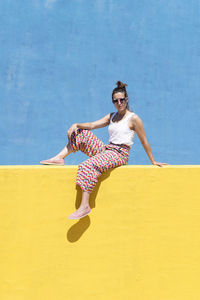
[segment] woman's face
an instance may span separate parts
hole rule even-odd
[[[122,92],[117,92],[119,93],[115,93],[113,96],[113,102],[116,108],[119,112],[125,110],[127,106],[128,101],[127,97],[125,100],[125,94]]]

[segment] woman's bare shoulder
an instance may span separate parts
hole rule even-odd
[[[139,119],[140,119],[138,115],[136,113],[132,112],[131,113],[131,118],[130,116],[131,121],[135,121]]]
[[[142,119],[138,116],[138,114],[131,112],[132,116],[131,117],[132,120],[136,120],[137,121]]]
[[[139,116],[135,113],[132,113],[132,117],[131,115],[130,120],[131,129],[133,129],[134,130],[138,124],[138,123],[142,122],[142,121]]]

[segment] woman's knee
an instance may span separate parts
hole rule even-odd
[[[79,170],[88,169],[89,165],[86,161],[83,162],[78,165],[78,172]]]

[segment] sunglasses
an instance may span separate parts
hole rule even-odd
[[[119,100],[121,105],[127,98],[120,98],[118,99],[114,99],[111,101],[115,104],[118,103]]]

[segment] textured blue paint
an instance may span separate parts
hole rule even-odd
[[[172,164],[200,164],[200,87],[199,83],[200,73],[200,2],[196,0],[137,0],[95,0],[91,1],[75,0],[28,0],[12,1],[1,0],[0,5],[0,123],[0,164],[38,164],[41,159],[49,158],[62,148],[66,141],[66,130],[73,122],[83,122],[96,120],[113,111],[111,100],[111,93],[117,80],[127,81],[130,101],[134,110],[143,121],[147,137],[156,160],[168,162]],[[129,160],[129,164],[150,164],[149,160],[137,136]],[[68,158],[68,164],[77,164],[87,157],[77,153]],[[108,141],[107,128],[94,131],[104,142]]]

